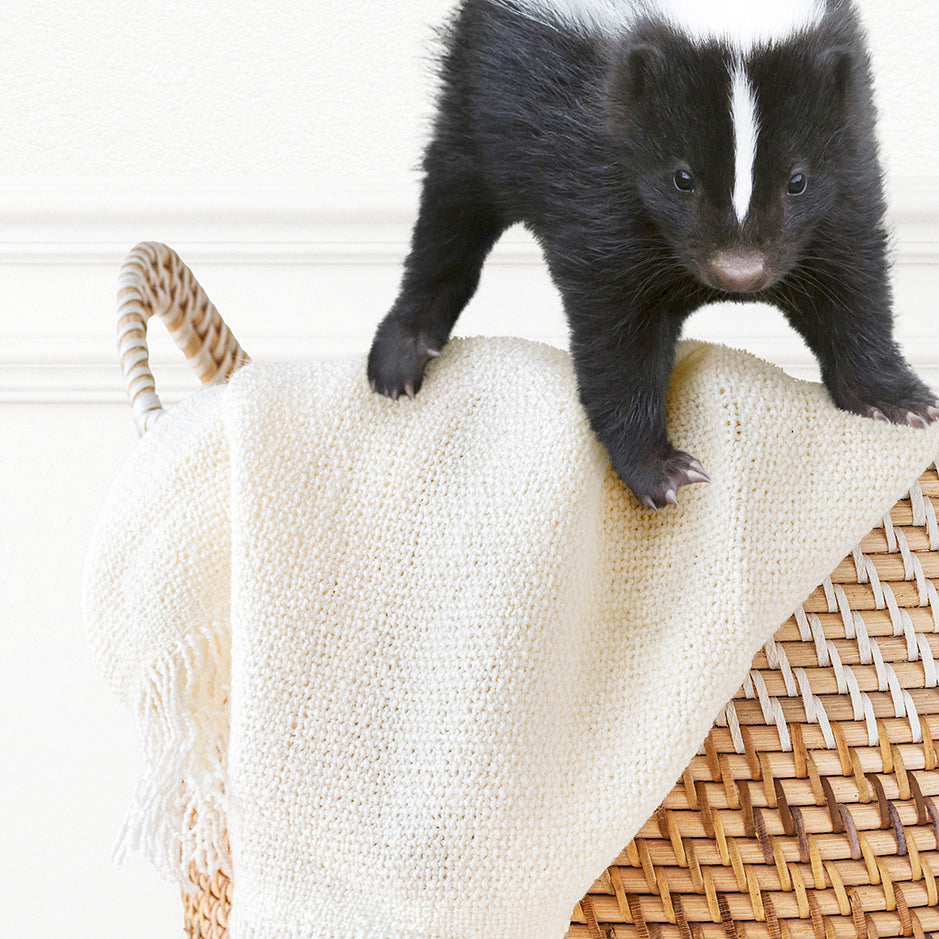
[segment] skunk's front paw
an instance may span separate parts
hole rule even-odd
[[[395,323],[382,323],[373,342],[368,358],[367,373],[372,390],[395,400],[404,394],[413,399],[420,389],[427,364],[442,354],[429,337],[422,333],[412,335]]]
[[[700,462],[690,455],[674,448],[663,458],[653,459],[620,475],[632,491],[640,503],[656,511],[670,504],[677,505],[677,491],[687,485],[712,482]]]
[[[924,428],[939,418],[939,401],[933,391],[907,369],[898,367],[892,371],[884,370],[871,376],[870,381],[852,380],[835,381],[828,383],[830,393],[835,404],[844,410],[873,419],[897,424]]]
[[[920,428],[924,428],[939,418],[939,398],[924,402],[887,403],[881,402],[865,405],[861,413],[868,418],[898,424],[904,424]]]

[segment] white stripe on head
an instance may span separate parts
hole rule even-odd
[[[759,129],[756,100],[753,88],[749,81],[744,63],[736,58],[731,68],[731,111],[734,137],[735,169],[733,203],[738,222],[742,224],[748,212],[753,191],[755,162]]]
[[[827,0],[507,0],[513,5],[540,19],[547,17],[574,27],[617,33],[645,16],[663,17],[677,30],[696,42],[721,40],[740,50],[746,51],[757,45],[780,41],[817,23],[824,16]]]
[[[705,42],[713,40],[722,41],[745,53],[755,46],[781,41],[818,23],[825,14],[826,8],[825,0],[711,0],[653,0],[652,7],[660,11],[680,31],[696,41]]]

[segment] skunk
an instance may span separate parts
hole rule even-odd
[[[850,0],[516,0],[462,0],[446,32],[439,101],[431,140],[426,150],[420,206],[397,300],[377,330],[366,366],[372,389],[394,399],[418,392],[427,363],[437,356],[478,283],[482,263],[504,229],[520,221],[536,236],[564,304],[580,399],[613,467],[640,502],[654,509],[673,504],[682,485],[711,481],[698,461],[669,444],[664,396],[683,322],[694,309],[714,301],[762,301],[777,305],[814,353],[835,405],[857,414],[922,427],[939,417],[939,400],[911,371],[893,338],[882,176],[877,149],[870,63],[861,24]]]

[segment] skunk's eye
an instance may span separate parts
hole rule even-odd
[[[673,178],[675,187],[682,192],[691,192],[694,188],[694,178],[688,171],[680,170],[675,173]]]
[[[807,179],[803,173],[795,173],[791,178],[788,184],[788,193],[793,196],[801,195],[806,191],[807,185]]]

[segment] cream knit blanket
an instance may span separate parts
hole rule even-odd
[[[715,482],[682,490],[678,509],[641,510],[615,476],[585,423],[567,354],[545,346],[506,339],[451,341],[416,401],[392,402],[369,392],[362,358],[313,365],[247,366],[226,387],[201,392],[172,410],[140,443],[109,493],[88,554],[83,604],[89,641],[110,685],[137,713],[147,763],[122,840],[125,849],[141,849],[165,874],[184,880],[191,861],[202,871],[233,870],[232,939],[561,939],[572,908],[666,794],[745,675],[757,649],[909,486],[939,451],[939,424],[924,433],[837,412],[820,386],[798,382],[742,352],[685,344],[669,393],[670,439],[700,459]]]

